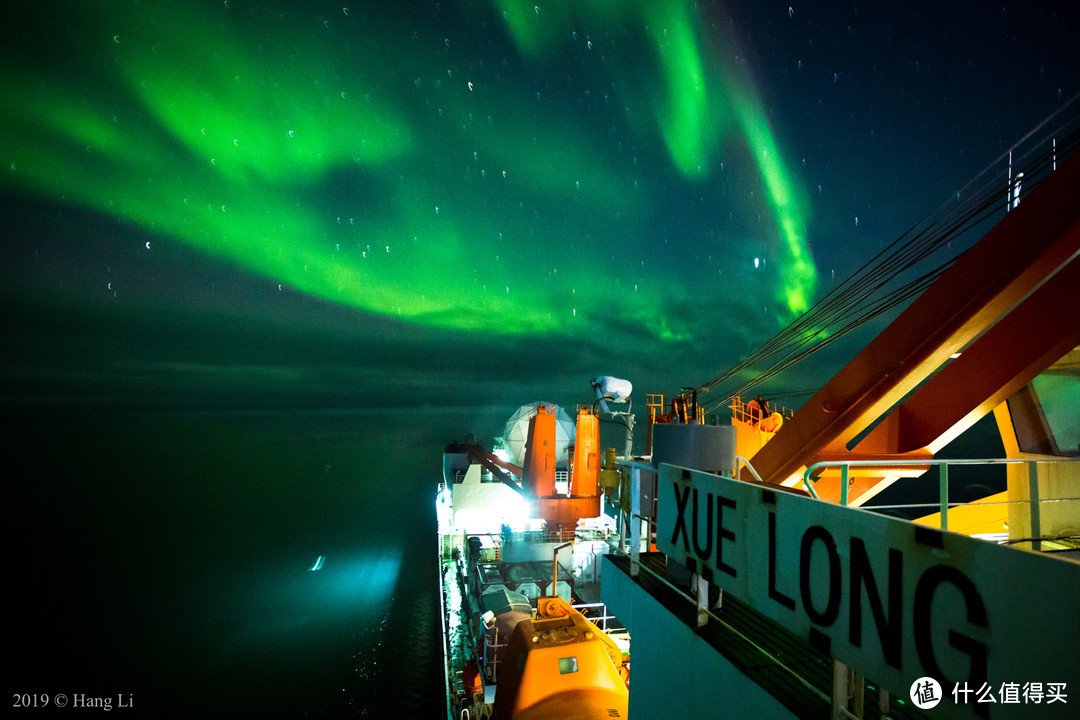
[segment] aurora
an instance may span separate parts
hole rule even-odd
[[[472,4],[480,33],[449,29],[348,9],[301,21],[296,9],[238,8],[226,3],[129,9],[105,3],[70,3],[60,20],[41,19],[63,54],[35,67],[7,67],[2,87],[4,185],[94,210],[172,239],[263,277],[269,286],[425,326],[514,335],[592,335],[602,318],[642,328],[661,342],[691,340],[697,330],[684,305],[695,292],[715,292],[724,271],[769,247],[777,271],[770,284],[779,322],[804,309],[816,283],[802,191],[765,116],[748,75],[729,60],[735,45],[688,4],[546,3],[539,13],[518,3]],[[677,248],[701,242],[702,224],[670,228],[665,214],[680,195],[710,204],[720,178],[734,174],[758,190],[773,220],[750,243],[734,232],[702,263]],[[534,78],[569,68],[581,87],[553,92]],[[656,227],[665,227],[666,246],[656,243]],[[494,44],[498,59],[479,56]]]

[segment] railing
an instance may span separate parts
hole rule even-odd
[[[746,401],[739,394],[732,397],[732,403],[728,406],[732,411],[733,418],[749,424],[753,424],[761,421],[773,413],[779,413],[782,417],[784,422],[791,420],[794,416],[794,411],[774,401],[768,403],[768,415],[762,416],[759,409],[750,408],[749,406],[752,401]]]
[[[592,603],[578,603],[570,606],[579,612],[595,625],[599,626],[602,631],[606,633],[619,633],[627,631],[625,627],[608,627],[608,620],[617,620],[616,616],[609,613],[606,606],[603,602],[596,602]],[[593,608],[601,608],[601,615],[597,617],[586,615],[581,611]]]
[[[759,484],[765,482],[753,467],[748,459],[740,455],[735,457],[737,466],[736,468],[735,479],[742,480],[741,473],[743,467],[747,468]],[[808,487],[808,489],[815,498],[817,497],[813,490]]]
[[[652,465],[635,461],[618,460],[619,464],[629,468],[631,473],[630,491],[631,495],[631,510],[627,518],[632,531],[629,544],[630,568],[630,577],[638,577],[643,566],[640,561],[642,542],[642,526],[646,527],[644,541],[647,548],[650,543],[656,526],[655,519],[644,511],[640,506],[643,495],[641,488],[643,474],[657,475],[657,471]],[[696,597],[692,600],[697,604],[699,626],[705,625],[710,617],[715,617],[708,609],[708,584],[700,575],[697,582]],[[652,571],[647,571],[659,579],[688,598],[686,594]],[[626,540],[621,529],[620,534],[618,551],[625,554],[624,545]],[[648,511],[652,511],[651,505]]]
[[[623,553],[627,540],[625,536],[626,526],[630,526],[629,552],[631,563],[631,576],[635,577],[639,574],[640,566],[640,556],[642,540],[642,523],[646,523],[645,541],[650,538],[654,522],[652,518],[644,514],[641,505],[641,499],[642,473],[649,473],[653,476],[658,472],[651,464],[623,459],[618,459],[617,464],[630,470],[630,487],[631,509],[626,523],[620,523],[619,551]]]
[[[924,508],[937,508],[941,516],[941,530],[948,530],[948,509],[953,505],[949,500],[949,467],[956,466],[1028,465],[1029,498],[1025,500],[1013,500],[989,504],[1028,504],[1031,533],[1035,548],[1039,550],[1041,531],[1040,504],[1057,502],[1080,502],[1080,497],[1052,498],[1040,499],[1038,466],[1043,464],[1080,463],[1080,458],[1051,458],[1029,459],[1007,458],[983,458],[979,459],[874,460],[860,461],[831,461],[816,463],[808,467],[800,481],[812,497],[821,500],[814,487],[817,480],[813,475],[816,471],[828,467],[839,467],[841,476],[839,505],[849,505],[850,469],[854,467],[886,467],[936,466],[939,470],[939,500],[936,504],[918,503],[908,504],[868,505],[863,507],[874,510]],[[629,469],[631,473],[631,511],[628,517],[632,521],[630,542],[631,576],[637,575],[641,542],[641,522],[647,523],[651,531],[653,519],[643,513],[640,504],[641,472],[656,474],[657,470],[648,464],[635,461],[619,460],[618,464]],[[737,456],[736,479],[741,480],[744,467],[758,482],[763,480],[746,457]],[[620,537],[620,549],[626,540]],[[969,503],[954,503],[959,506]]]
[[[699,576],[696,591],[696,598],[640,562],[642,539],[642,526],[646,527],[645,538],[646,543],[655,528],[655,518],[644,515],[640,506],[642,476],[648,474],[657,475],[657,469],[647,463],[618,459],[618,464],[629,469],[631,474],[630,488],[632,504],[631,512],[627,516],[631,522],[622,524],[631,526],[631,538],[627,549],[625,545],[624,530],[620,530],[618,552],[624,555],[629,554],[631,562],[631,577],[637,577],[642,570],[689,602],[698,606],[698,626],[704,625],[711,619],[744,641],[759,652],[763,660],[789,675],[813,694],[831,704],[832,699],[804,678],[794,669],[785,664],[781,659],[765,650],[717,615],[708,607],[708,583]]]
[[[630,472],[630,513],[623,512],[626,522],[621,523],[617,552],[630,558],[630,576],[637,577],[642,570],[697,607],[699,626],[711,621],[719,623],[757,649],[765,661],[786,673],[812,693],[831,704],[835,718],[857,718],[862,716],[862,700],[866,679],[834,659],[834,683],[832,697],[813,685],[795,669],[786,665],[783,660],[763,649],[713,612],[708,603],[708,584],[700,576],[692,595],[640,562],[643,542],[646,546],[656,527],[651,508],[641,508],[642,484],[651,481],[658,471],[647,463],[619,459],[618,464]],[[841,474],[841,504],[848,505],[849,470],[853,467],[875,467],[933,465],[939,468],[940,501],[936,504],[882,505],[866,508],[877,510],[892,508],[937,507],[941,510],[942,530],[947,530],[949,466],[1028,465],[1030,500],[1014,501],[1028,504],[1031,509],[1031,530],[1038,551],[1040,503],[1076,501],[1080,498],[1059,498],[1043,499],[1039,498],[1038,469],[1039,464],[1080,462],[1080,458],[996,459],[935,459],[921,460],[822,462],[808,467],[802,481],[809,493],[817,499],[812,473],[825,467],[839,467]],[[760,483],[761,478],[748,459],[739,456],[735,477],[740,480],[743,467]],[[884,689],[879,688],[878,710],[883,716],[889,712],[890,696]],[[856,698],[856,714],[847,708],[847,702],[850,697]],[[630,531],[630,539],[625,538],[627,526]]]
[[[483,634],[484,639],[483,652],[483,662],[484,668],[489,680],[493,683],[498,683],[498,676],[499,650],[507,646],[506,642],[500,643],[498,635],[498,627],[488,628],[485,626]],[[489,637],[489,630],[494,629],[494,638]]]
[[[877,460],[859,461],[832,461],[816,463],[808,467],[803,475],[802,482],[813,497],[820,499],[812,486],[818,480],[812,476],[815,471],[827,467],[840,467],[840,505],[849,505],[848,489],[850,484],[849,471],[851,467],[890,467],[918,465],[937,466],[939,470],[939,500],[938,504],[877,505],[864,507],[875,510],[920,507],[938,507],[941,515],[941,530],[948,530],[948,512],[950,505],[948,494],[949,466],[958,466],[1028,465],[1029,499],[1007,501],[1001,504],[1027,504],[1029,508],[1031,532],[1038,550],[1041,532],[1039,507],[1041,502],[1054,502],[1077,501],[1080,497],[1040,500],[1037,469],[1040,464],[1075,463],[1080,462],[1080,458],[1042,458],[1038,459],[998,458],[980,459]],[[746,465],[753,471],[747,460]]]

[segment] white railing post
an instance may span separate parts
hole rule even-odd
[[[699,569],[697,577],[697,626],[702,627],[706,625],[708,621],[708,603],[709,585],[707,580],[705,580]]]
[[[640,566],[641,528],[642,523],[640,494],[641,482],[641,469],[635,465],[631,470],[631,483],[630,487],[631,495],[631,577],[635,577],[639,574]]]
[[[834,720],[844,720],[847,716],[849,671],[847,666],[834,658],[833,692],[832,707]]]

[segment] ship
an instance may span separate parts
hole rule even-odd
[[[608,450],[601,468],[599,423],[603,419],[622,417],[632,439],[633,413],[609,411],[607,402],[614,402],[629,384],[607,376],[593,380],[603,412],[594,404],[580,407],[572,420],[561,407],[543,401],[523,406],[509,419],[500,447],[487,450],[470,438],[446,447],[437,504],[447,680],[448,716],[510,718],[626,718],[628,710],[629,636],[601,601],[600,561],[618,542],[618,510],[610,504],[624,476],[617,468],[614,448]]]
[[[543,401],[526,405],[511,420],[498,447],[482,448],[471,436],[447,446],[436,499],[448,718],[519,720],[546,718],[1074,718],[1080,706],[1080,173],[1074,133],[1027,155],[1025,173],[1015,172],[1010,151],[1004,199],[995,185],[973,201],[1006,209],[979,240],[922,285],[920,294],[796,411],[766,396],[725,395],[722,421],[701,400],[709,384],[647,397],[645,452],[634,455],[631,382],[599,375],[576,413]],[[993,423],[1004,450],[996,457],[948,457],[941,451],[978,423]],[[1000,477],[1003,488],[976,499],[959,496],[955,478],[963,471]],[[619,423],[626,436],[622,449],[599,446],[599,422]],[[881,499],[909,486],[918,502],[882,506]]]

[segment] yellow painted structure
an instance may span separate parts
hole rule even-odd
[[[1080,501],[1075,499],[1080,493],[1080,463],[1025,464],[1007,466],[1007,483],[1009,500],[1007,520],[1010,540],[1038,537],[1074,537],[1080,534]],[[995,418],[1003,441],[1006,457],[1035,461],[1054,458],[1054,455],[1022,451],[1017,428],[1046,418],[1022,418],[1014,416],[1009,403],[1002,403],[995,411]],[[1058,370],[1066,368],[1076,375],[1080,366],[1080,346],[1052,366]],[[1039,511],[1033,516],[1031,501],[1035,492]],[[1027,543],[1018,543],[1018,547],[1032,549]]]
[[[967,535],[1000,534],[1008,532],[1008,504],[1008,492],[1000,492],[969,503],[949,508],[948,515],[948,530]],[[914,522],[933,527],[941,528],[941,513],[935,513],[915,519]]]

